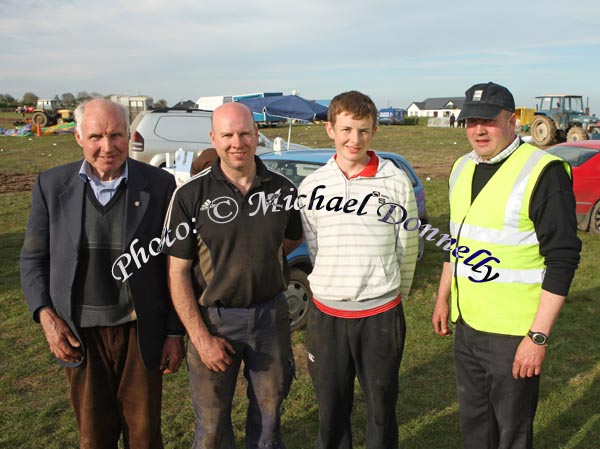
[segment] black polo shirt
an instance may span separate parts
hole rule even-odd
[[[302,229],[299,211],[294,208],[298,192],[292,182],[283,176],[267,169],[259,158],[255,157],[257,167],[256,176],[250,189],[244,198],[238,188],[226,179],[220,167],[220,159],[216,160],[210,169],[195,176],[175,191],[166,220],[164,234],[163,253],[180,258],[193,260],[193,277],[194,289],[201,305],[244,308],[269,300],[285,289],[288,281],[287,264],[283,248],[283,238],[294,240],[301,238]]]

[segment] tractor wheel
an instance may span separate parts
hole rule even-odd
[[[569,130],[567,134],[567,141],[577,141],[586,140],[587,138],[587,133],[579,126],[574,126],[569,129]]]
[[[39,124],[40,126],[41,127],[45,127],[47,125],[48,121],[48,117],[45,113],[41,112],[35,112],[32,117],[32,121],[35,125]]]
[[[550,145],[555,142],[556,138],[556,126],[553,120],[548,117],[543,115],[538,115],[534,120],[531,125],[531,135],[535,144],[539,146],[546,146]]]

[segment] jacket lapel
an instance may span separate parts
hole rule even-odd
[[[125,201],[126,199],[126,211],[124,239],[124,245],[123,249],[127,250],[133,238],[136,233],[149,206],[150,198],[150,193],[145,190],[147,184],[147,180],[144,176],[140,167],[136,166],[135,161],[128,159],[129,169]]]
[[[78,251],[80,243],[82,227],[82,221],[83,205],[85,189],[85,184],[80,178],[78,174],[79,165],[74,173],[66,179],[58,196],[60,207],[66,223],[66,231],[70,236],[73,242],[74,248]]]

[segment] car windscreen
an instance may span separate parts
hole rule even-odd
[[[274,170],[282,174],[292,181],[298,187],[304,178],[322,166],[323,164],[297,161],[277,160],[263,160],[264,164],[269,168]]]
[[[580,147],[570,146],[564,146],[560,147],[549,148],[546,152],[553,155],[559,157],[567,162],[573,167],[577,167],[581,165],[594,156],[598,154],[598,150]]]

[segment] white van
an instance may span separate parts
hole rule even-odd
[[[196,152],[212,146],[210,139],[211,121],[212,112],[192,109],[183,110],[169,109],[157,109],[140,113],[131,124],[131,135],[129,143],[129,154],[131,158],[140,161],[159,167],[166,167],[167,152],[171,154],[171,161],[175,160],[175,152],[179,149]],[[257,154],[273,151],[273,141],[259,132],[259,142],[257,150]],[[290,144],[290,149],[305,149],[309,147],[296,144]]]

